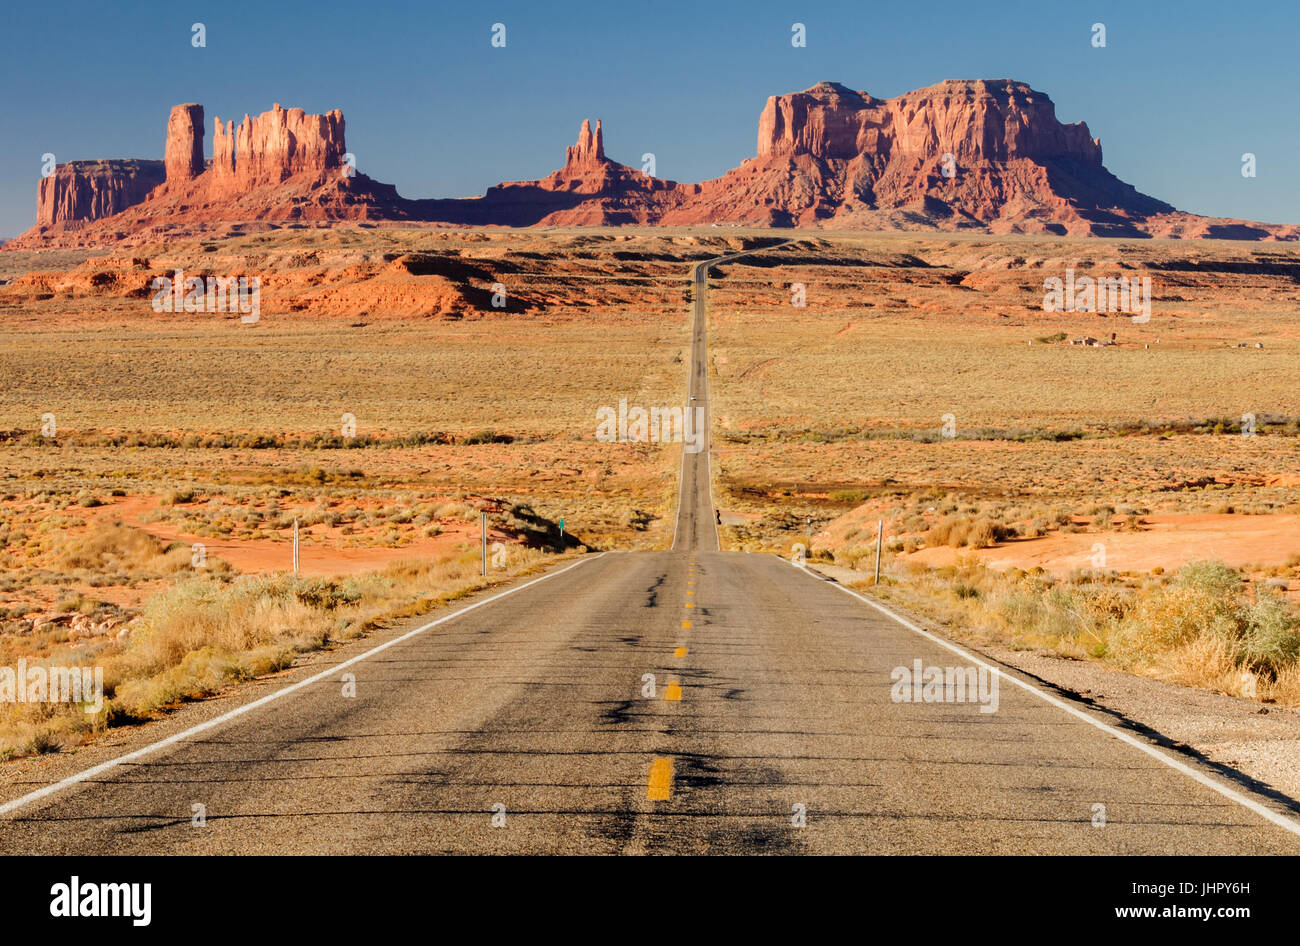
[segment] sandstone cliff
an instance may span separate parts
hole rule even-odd
[[[253,118],[246,114],[238,126],[232,121],[224,125],[219,117],[215,118],[213,148],[213,178],[208,182],[210,195],[215,198],[237,194],[267,183],[279,183],[296,175],[307,174],[320,175],[341,169],[346,151],[343,114],[337,109],[322,115],[309,115],[300,108],[283,109],[277,102],[272,110]]]
[[[149,192],[163,182],[165,174],[164,162],[155,160],[112,159],[97,161],[76,161],[58,165],[53,175],[41,179],[38,186],[37,213],[37,229],[48,228],[66,231],[88,221],[117,214],[142,201]]]
[[[717,180],[702,183],[700,195],[665,222],[740,221],[786,226],[832,221],[847,226],[921,226],[1066,233],[1136,230],[1140,220],[1175,210],[1119,181],[1102,166],[1102,149],[1083,123],[1060,124],[1051,99],[1024,84],[1008,80],[954,80],[885,100],[832,83],[821,83],[803,92],[769,98],[760,118],[756,156]]]
[[[315,221],[383,219],[410,219],[410,205],[393,188],[356,173],[345,164],[344,118],[338,109],[316,116],[298,108],[284,109],[278,104],[258,117],[245,116],[240,124],[214,119],[213,161],[203,161],[203,106],[187,104],[174,107],[169,118],[162,162],[76,162],[41,183],[37,225],[7,245],[11,249],[142,241],[250,221]]]
[[[1083,122],[1062,124],[1049,97],[1018,81],[950,80],[887,100],[831,82],[769,99],[759,115],[756,154],[717,180],[678,185],[607,158],[603,123],[584,121],[562,167],[541,180],[501,183],[479,198],[411,200],[347,167],[343,116],[337,109],[318,116],[280,107],[236,123],[215,119],[211,163],[203,162],[203,108],[192,103],[175,107],[169,119],[164,162],[77,162],[41,183],[37,225],[5,248],[143,241],[235,226],[354,220],[420,221],[448,225],[735,224],[1137,236],[1300,239],[1300,228],[1187,215],[1117,179],[1102,164],[1102,148]]]

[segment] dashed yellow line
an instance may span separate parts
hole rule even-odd
[[[664,701],[681,701],[682,697],[682,691],[678,681],[670,681],[665,688],[664,693]]]
[[[673,775],[673,760],[668,757],[660,757],[653,760],[650,768],[647,789],[647,800],[658,801],[668,800],[671,794]]]
[[[674,658],[682,658],[686,656],[688,651],[686,647],[677,647],[674,652]]]
[[[683,629],[688,629],[692,627],[692,622],[688,620],[684,620],[680,623]]]

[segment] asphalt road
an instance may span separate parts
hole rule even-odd
[[[234,718],[18,806],[0,810],[0,849],[8,853],[777,853],[1300,853],[1300,835],[1260,813],[1272,803],[1170,754],[1120,740],[1085,709],[1069,709],[1010,679],[1001,679],[996,703],[925,701],[923,691],[892,686],[896,668],[972,666],[964,657],[837,588],[774,557],[718,552],[706,450],[683,458],[681,507],[672,552],[604,554],[475,607]],[[696,296],[691,390],[707,413],[703,267],[693,274]],[[6,802],[58,779],[55,773],[4,786]],[[343,671],[355,673],[355,696],[343,695]]]

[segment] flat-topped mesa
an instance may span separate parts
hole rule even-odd
[[[118,213],[142,201],[148,193],[164,181],[165,171],[164,162],[156,160],[112,159],[96,161],[75,161],[57,165],[53,174],[39,180],[36,228],[52,227],[57,224],[73,227]]]
[[[593,133],[589,120],[584,119],[576,144],[566,149],[565,170],[588,170],[598,167],[606,161],[603,142],[603,132],[601,120],[597,119],[596,126]]]
[[[306,113],[302,108],[283,109],[278,103],[271,110],[253,118],[246,114],[241,123],[223,123],[218,116],[214,121],[213,158],[213,184],[222,189],[234,188],[242,191],[261,184],[278,183],[294,175],[310,172],[320,174],[342,166],[346,152],[343,115],[337,108],[323,115]]]
[[[190,103],[175,106],[170,114],[165,142],[165,164],[167,181],[174,183],[193,179],[205,170],[203,150],[204,122],[204,111],[202,105]]]
[[[860,155],[931,159],[951,152],[959,163],[1068,157],[1099,168],[1102,160],[1100,143],[1091,138],[1085,123],[1063,124],[1057,120],[1052,99],[1019,81],[1001,80],[950,80],[891,99],[878,99],[826,81],[800,93],[770,97],[760,119],[757,149],[758,157],[806,154],[821,158],[850,160]]]

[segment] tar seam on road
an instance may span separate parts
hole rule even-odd
[[[1097,719],[1086,713],[985,661],[955,643],[945,640],[897,614],[885,606],[836,582],[828,582],[837,589],[867,604],[911,631],[993,673],[1056,707],[1152,757],[1230,800],[1244,807],[1290,833],[1300,836],[1300,823],[1275,811],[1228,786],[1224,785],[1140,739]],[[813,577],[804,566],[795,565],[781,556],[777,556],[780,561]]]
[[[0,816],[4,816],[35,801],[97,776],[127,762],[133,761],[211,729],[293,692],[334,676],[341,670],[435,627],[498,600],[602,557],[606,554],[602,552],[594,556],[582,559],[566,567],[495,595],[412,630],[321,672],[171,736],[58,781],[0,806]]]

